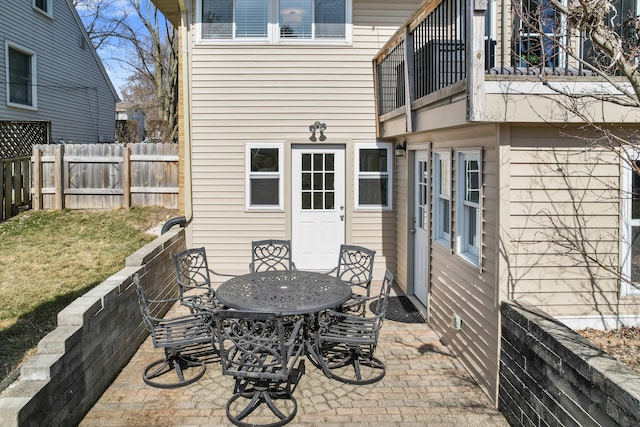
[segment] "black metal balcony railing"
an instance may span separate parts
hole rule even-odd
[[[413,50],[409,54],[413,55],[413,90],[410,99],[418,99],[454,83],[463,80],[466,76],[466,56],[465,39],[466,35],[465,12],[465,2],[451,1],[443,1],[432,10],[411,32]],[[402,40],[378,65],[379,113],[384,114],[405,105],[405,44]]]

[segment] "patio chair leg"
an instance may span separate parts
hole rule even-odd
[[[178,354],[170,354],[164,359],[159,360],[147,366],[143,372],[143,381],[148,385],[159,388],[175,388],[185,386],[193,383],[198,380],[204,375],[206,368],[204,362],[194,359],[185,357]],[[161,382],[154,380],[169,372],[174,371],[179,381],[165,382]],[[185,377],[186,370],[191,369],[195,369],[191,377]]]
[[[297,401],[290,393],[284,392],[277,392],[272,396],[269,390],[260,387],[255,388],[250,391],[243,391],[235,393],[228,401],[226,407],[227,418],[235,425],[242,427],[258,426],[265,427],[275,427],[282,426],[290,422],[295,416],[297,412]],[[244,422],[243,420],[254,412],[263,403],[267,406],[272,413],[278,418],[278,421],[266,424],[257,424],[250,422]],[[231,407],[233,403],[241,397],[249,400],[246,406],[234,416],[231,412]],[[292,403],[293,407],[289,414],[285,414],[281,409],[276,406],[275,399],[286,399]]]

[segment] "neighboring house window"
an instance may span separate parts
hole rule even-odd
[[[247,176],[246,185],[247,209],[282,209],[283,179],[283,143],[249,143],[246,147],[246,163]]]
[[[640,286],[640,176],[636,171],[640,170],[640,160],[632,160],[635,164],[635,172],[632,168],[626,161],[627,157],[630,159],[638,159],[640,153],[630,153],[630,156],[625,156],[625,163],[623,167],[622,210],[622,220],[623,224],[622,229],[622,243],[623,275],[626,279],[622,286],[622,295],[640,295],[640,290],[630,283]]]
[[[481,226],[481,152],[477,150],[458,152],[457,161],[457,195],[456,199],[457,207],[457,222],[456,227],[457,253],[476,266],[480,266]]]
[[[351,0],[200,0],[199,19],[201,27],[200,36],[201,40],[221,41],[225,40],[248,41],[262,41],[272,43],[292,42],[297,40],[308,41],[344,41],[349,39]],[[269,18],[275,16],[275,21]]]
[[[433,162],[434,174],[433,183],[434,187],[433,194],[433,222],[434,230],[433,237],[435,242],[448,250],[451,248],[450,240],[451,224],[451,151],[435,151],[433,155]]]
[[[52,16],[53,0],[33,0],[33,7],[39,11],[49,16]]]
[[[391,209],[392,179],[392,145],[387,143],[360,143],[355,145],[355,157],[356,161],[355,174],[355,204],[356,208]]]
[[[37,105],[36,100],[36,60],[35,53],[23,48],[8,44],[6,44],[6,60],[7,102],[8,105],[35,109]]]

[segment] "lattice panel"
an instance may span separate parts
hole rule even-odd
[[[27,156],[31,155],[33,146],[37,144],[48,144],[48,136],[49,122],[35,121],[26,122],[12,121],[0,121],[0,159],[8,159]]]

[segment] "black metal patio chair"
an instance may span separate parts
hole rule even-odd
[[[384,362],[374,356],[377,346],[379,334],[388,306],[388,300],[394,276],[388,269],[382,283],[379,295],[375,298],[376,302],[373,316],[365,317],[348,313],[342,311],[330,310],[324,312],[315,335],[316,351],[319,357],[318,361],[326,376],[350,384],[368,384],[376,382],[384,377],[386,370]]]
[[[251,272],[286,270],[296,270],[295,264],[292,260],[291,247],[291,240],[283,240],[267,239],[269,240],[252,241],[252,260],[249,266]]]
[[[292,327],[285,327],[282,315],[228,310],[215,310],[214,315],[218,345],[223,374],[232,376],[236,379],[233,394],[226,404],[226,415],[232,423],[239,426],[280,426],[289,422],[295,417],[297,410],[297,403],[292,394],[295,385],[304,371],[304,360],[295,366],[304,349],[302,337],[302,320],[298,320]]]
[[[211,274],[219,276],[234,277],[233,275],[220,273],[209,268],[205,247],[187,249],[174,255],[174,262],[181,303],[189,308],[193,313],[203,307],[214,308],[218,305],[215,299],[215,291],[212,286]]]
[[[209,344],[214,351],[213,328],[210,315],[204,312],[200,312],[168,318],[159,318],[154,316],[155,306],[171,304],[182,300],[178,298],[174,299],[152,300],[148,299],[143,289],[138,275],[136,274],[133,279],[144,324],[151,336],[154,348],[164,348],[165,357],[150,364],[143,370],[143,379],[145,383],[155,387],[164,388],[174,388],[190,384],[198,380],[204,375],[206,368],[205,363],[201,360],[188,354],[195,347]],[[177,379],[167,380],[165,375],[173,372]]]
[[[341,309],[342,311],[355,312],[365,315],[365,305],[366,301],[370,296],[370,289],[373,276],[373,271],[375,251],[361,246],[343,244],[340,247],[338,265],[328,273],[331,274],[335,273],[336,277],[344,281],[350,285],[354,296],[344,303]]]

